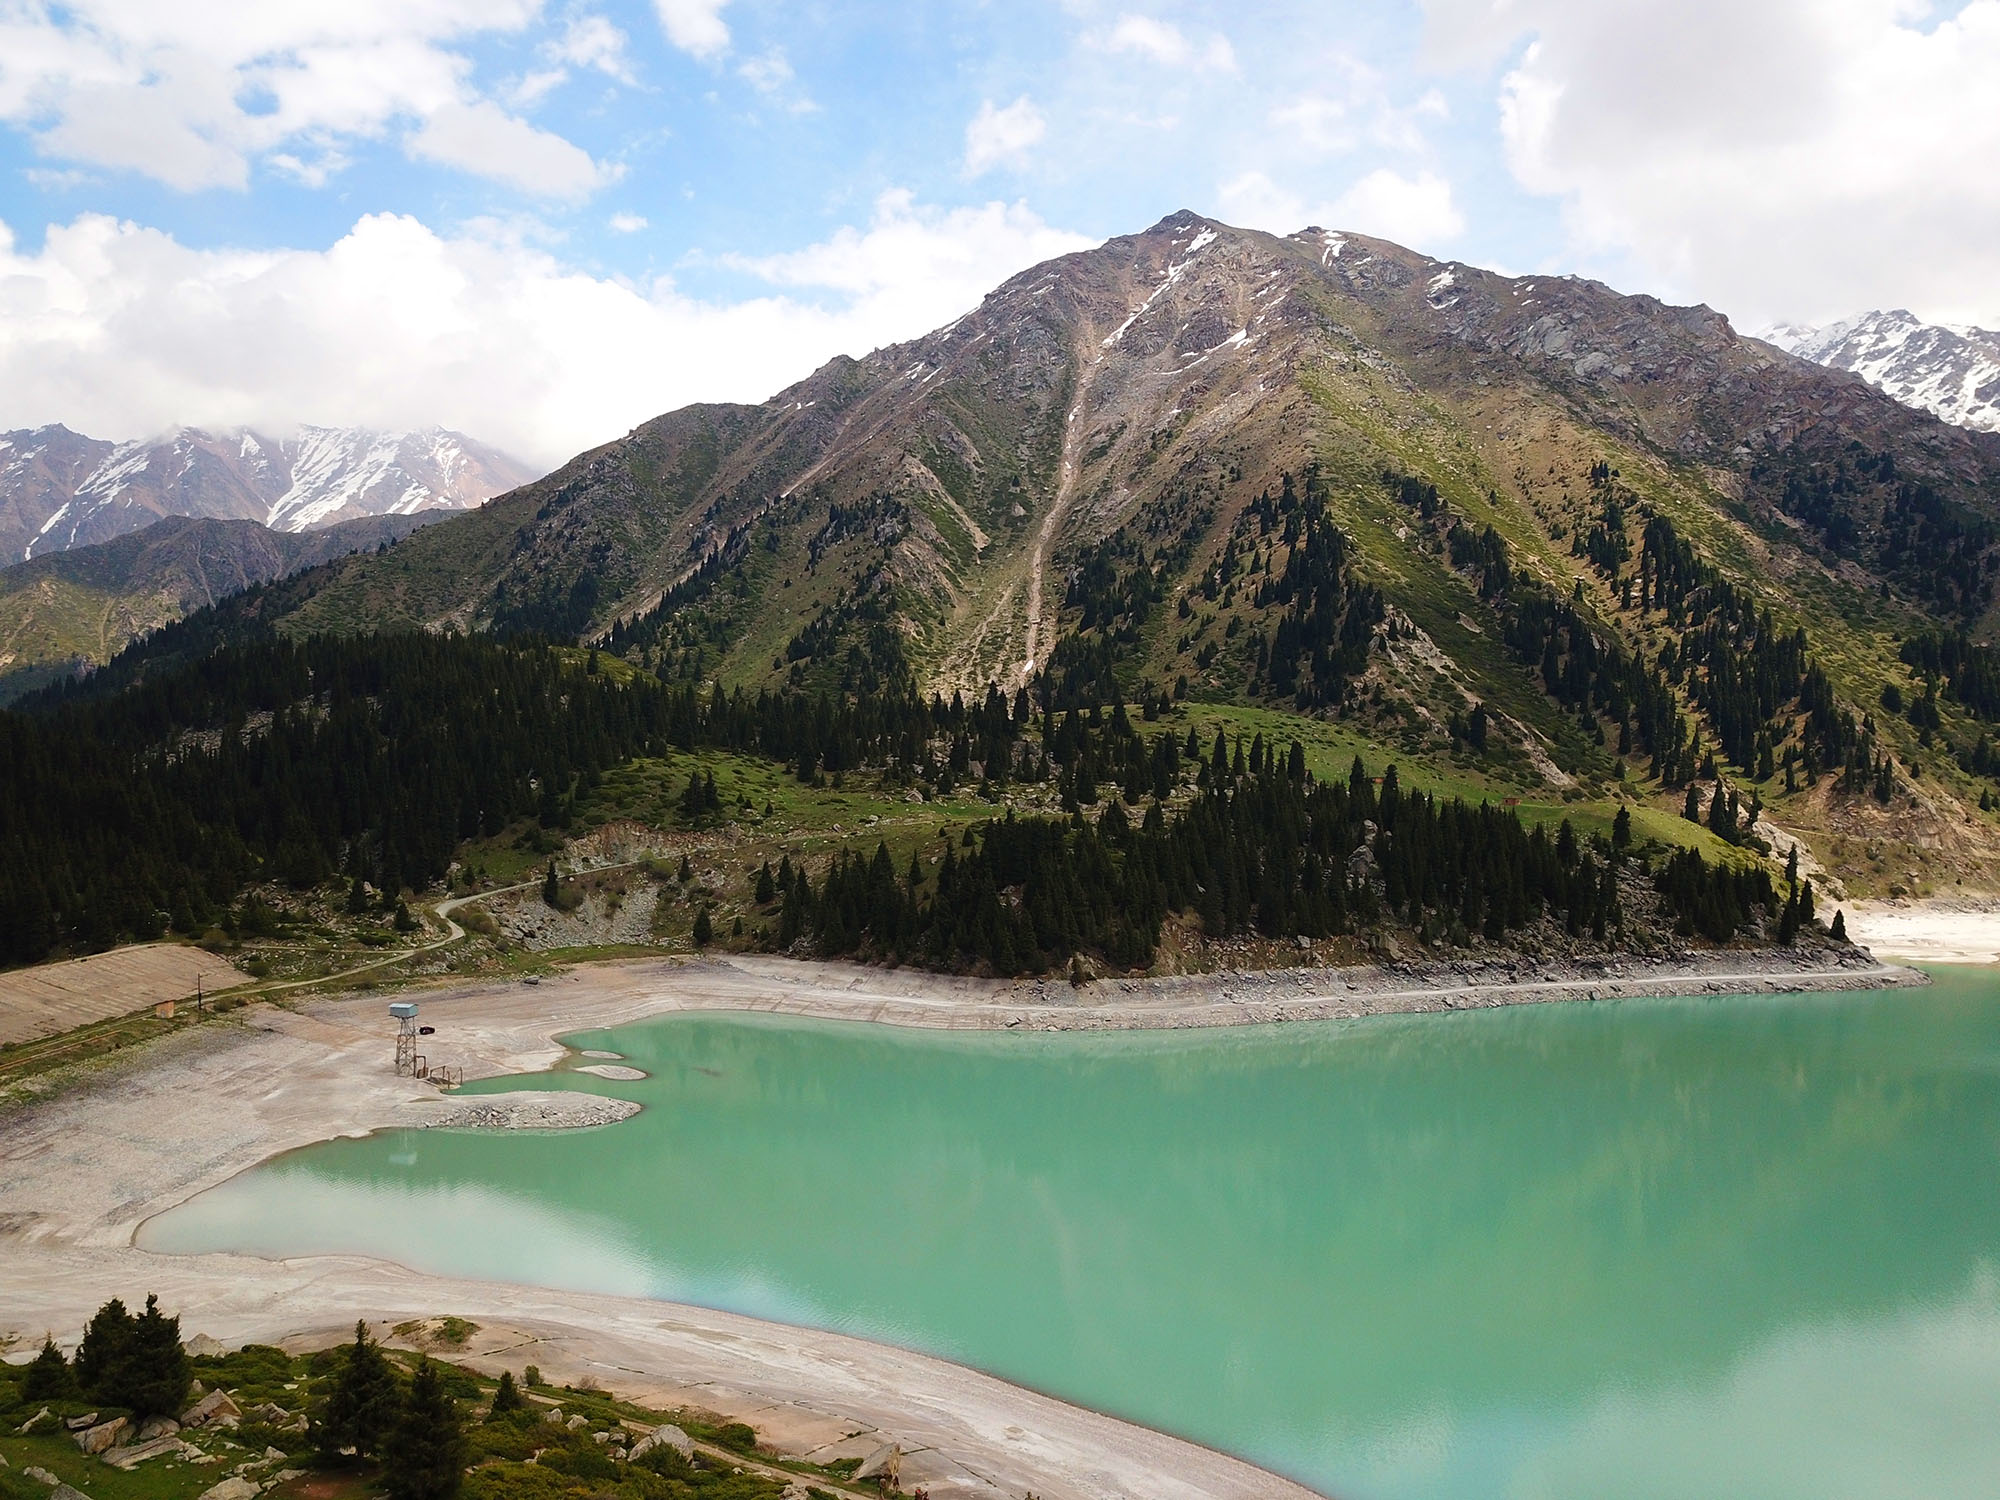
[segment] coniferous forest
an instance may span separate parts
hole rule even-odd
[[[908,685],[869,693],[707,691],[642,672],[598,672],[596,658],[530,641],[406,634],[227,643],[183,664],[52,690],[0,719],[0,958],[9,963],[206,928],[254,882],[307,888],[362,879],[386,892],[420,892],[443,879],[461,844],[527,818],[558,830],[601,775],[635,756],[712,746],[781,763],[802,782],[867,769],[890,785],[941,793],[964,781],[1048,783],[1065,816],[998,816],[928,876],[896,869],[886,853],[841,852],[815,870],[786,860],[773,887],[777,948],[1006,973],[1050,970],[1085,952],[1120,970],[1147,966],[1169,915],[1182,914],[1208,936],[1323,937],[1393,920],[1424,931],[1500,939],[1546,917],[1577,937],[1615,940],[1627,918],[1622,890],[1655,889],[1678,930],[1723,940],[1778,909],[1770,881],[1684,856],[1654,876],[1625,844],[1527,828],[1511,810],[1436,799],[1355,767],[1343,782],[1312,778],[1297,746],[1198,741],[1091,694],[1091,676],[1044,675],[1033,692],[928,700]]]

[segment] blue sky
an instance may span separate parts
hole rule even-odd
[[[1433,254],[1514,271],[1580,270],[1629,289],[1716,304],[1747,328],[1899,304],[1942,319],[1997,321],[2000,125],[1979,99],[2000,71],[2000,0],[1931,9],[1913,0],[1425,0],[1424,4],[768,3],[764,0],[304,0],[0,2],[0,428],[56,421],[113,437],[184,423],[278,429],[303,421],[455,426],[550,463],[687,399],[758,399],[827,358],[924,332],[1033,260],[1148,225],[1179,207],[1282,232],[1313,222],[1387,236]]]

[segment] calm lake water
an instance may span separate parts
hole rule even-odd
[[[1192,1033],[965,1036],[760,1017],[681,1017],[568,1040],[623,1055],[652,1076],[625,1085],[559,1073],[558,1083],[641,1100],[644,1113],[603,1130],[543,1136],[401,1131],[311,1148],[252,1171],[147,1225],[140,1243],[165,1250],[362,1251],[437,1272],[675,1298],[914,1346],[1246,1456],[1344,1499],[1813,1500],[2000,1495],[2000,971],[1943,969],[1929,991],[1525,1006],[1475,1013]]]

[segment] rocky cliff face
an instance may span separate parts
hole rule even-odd
[[[1821,327],[1780,325],[1764,331],[1763,339],[1801,358],[1857,375],[1905,404],[1928,411],[1948,422],[1976,430],[2000,433],[2000,333],[1975,327],[1926,324],[1905,310],[1877,311]]]
[[[308,427],[282,441],[250,432],[217,435],[186,428],[163,439],[115,444],[82,436],[59,426],[0,434],[0,556],[23,560],[137,531],[165,515],[253,521],[279,531],[299,532],[366,516],[469,508],[534,477],[531,470],[492,448],[443,429],[404,434]]]

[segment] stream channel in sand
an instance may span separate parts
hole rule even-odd
[[[1938,969],[1928,990],[1624,1001],[1189,1032],[963,1034],[753,1015],[677,1016],[566,1039],[648,1075],[635,1081],[566,1070],[525,1081],[636,1099],[644,1112],[605,1129],[545,1134],[396,1131],[304,1149],[252,1170],[145,1225],[139,1244],[165,1251],[365,1252],[435,1272],[694,1301],[915,1347],[1242,1455],[1346,1500],[1755,1496],[1767,1500],[1994,1495],[2000,1483],[2000,970]]]

